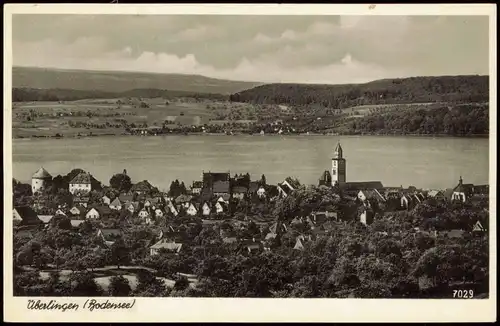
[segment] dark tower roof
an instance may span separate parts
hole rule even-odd
[[[340,142],[338,142],[336,147],[334,153],[335,158],[343,158],[343,150],[341,146]]]

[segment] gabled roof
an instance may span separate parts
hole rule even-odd
[[[297,237],[296,242],[296,243],[293,249],[299,250],[303,250],[304,248],[304,246],[300,237]]]
[[[109,205],[110,206],[121,206],[122,204],[119,198],[115,198]]]
[[[49,172],[47,172],[42,166],[40,169],[33,174],[32,178],[35,179],[45,179],[52,178],[52,177]]]
[[[38,218],[45,224],[49,223],[50,221],[53,217],[53,215],[39,215]]]
[[[91,184],[91,178],[90,173],[84,172],[80,172],[78,175],[73,178],[70,182],[70,184]]]
[[[248,192],[251,193],[257,192],[260,187],[258,182],[255,182],[253,181],[249,183],[249,185]]]
[[[327,170],[325,170],[321,175],[319,179],[319,181],[328,182],[332,181],[331,180],[331,175],[329,171]]]
[[[93,209],[95,209],[101,216],[103,215],[107,215],[111,213],[111,209],[107,206],[93,206],[91,207],[90,207],[86,213],[86,214],[92,210]]]
[[[182,194],[180,195],[175,199],[175,203],[186,203],[191,201],[192,197],[192,196]]]
[[[213,192],[216,193],[229,193],[230,191],[230,185],[229,181],[218,181],[213,183]]]
[[[240,186],[236,186],[232,188],[232,193],[246,194],[248,192],[248,188]]]
[[[289,185],[293,187],[293,189],[296,189],[300,187],[300,183],[296,180],[290,177],[287,177],[285,180]]]
[[[430,190],[427,194],[429,197],[434,198],[440,195],[444,195],[443,194],[441,191],[437,190]]]
[[[31,207],[27,206],[17,206],[15,207],[14,208],[14,217],[16,220],[16,216],[17,217],[21,219],[23,224],[38,224],[42,223],[37,214]]]
[[[344,190],[354,190],[373,189],[384,189],[383,184],[379,181],[366,181],[364,182],[349,182],[341,183],[339,184],[341,189]]]
[[[361,190],[368,200],[369,199],[373,199],[379,201],[385,201],[385,199],[380,192],[377,191],[377,189],[364,189],[362,190]]]
[[[225,194],[219,195],[217,198],[217,200],[218,202],[221,197],[224,201],[228,201],[230,199],[230,195],[227,193],[223,193]]]
[[[70,222],[73,228],[74,226],[75,228],[80,226],[84,221],[85,223],[85,220],[71,220]]]
[[[171,242],[164,240],[166,239],[162,239],[150,247],[152,249],[156,249],[161,250],[159,249],[164,249],[169,251],[180,252],[180,251],[182,247],[182,243]]]
[[[133,199],[133,195],[124,194],[120,194],[118,198],[121,202],[125,202],[132,201]]]
[[[122,232],[120,229],[112,228],[101,228],[100,230],[102,234],[106,241],[109,241],[117,238],[122,236]]]

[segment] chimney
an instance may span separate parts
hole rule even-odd
[[[461,186],[463,182],[462,176],[460,176],[459,183]]]

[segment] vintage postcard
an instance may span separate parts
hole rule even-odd
[[[496,315],[496,15],[495,5],[362,5],[120,5],[11,5],[4,6],[4,311],[5,321],[144,321],[377,321],[424,322],[495,321]]]

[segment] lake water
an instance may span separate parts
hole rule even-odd
[[[67,174],[72,168],[81,168],[92,173],[101,182],[108,184],[111,176],[126,168],[134,183],[146,179],[159,188],[167,190],[172,180],[179,179],[189,185],[195,180],[201,180],[202,171],[222,172],[230,171],[231,175],[249,172],[253,179],[258,179],[264,173],[269,183],[278,183],[288,176],[297,177],[302,183],[315,184],[323,171],[330,168],[332,155],[337,142],[341,141],[347,163],[347,181],[381,181],[386,186],[413,186],[425,188],[446,188],[455,186],[462,175],[465,183],[487,184],[489,179],[489,140],[485,138],[378,137],[374,136],[227,136],[192,135],[186,136],[168,136],[144,137],[132,136],[71,139],[13,139],[13,177],[25,182],[30,180],[32,174],[42,166],[54,176]]]

